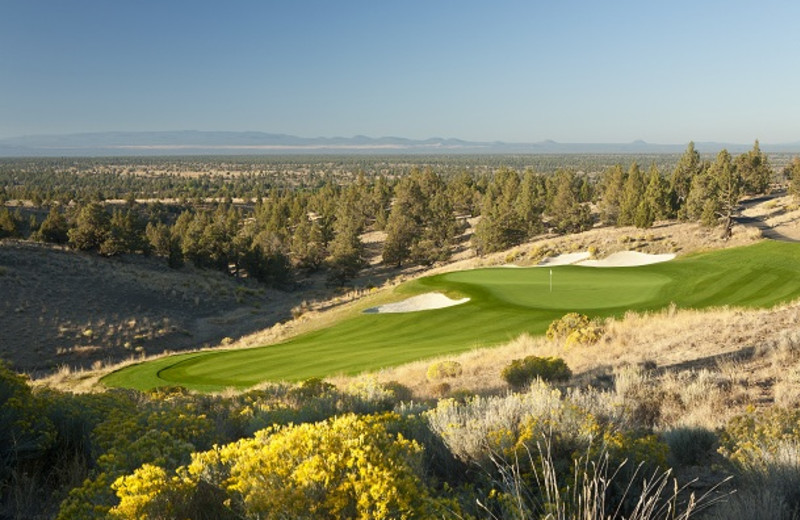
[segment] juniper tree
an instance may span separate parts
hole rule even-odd
[[[515,210],[521,221],[526,233],[526,238],[530,238],[542,232],[543,228],[541,217],[546,207],[547,201],[546,181],[542,175],[536,173],[530,169],[524,172],[522,177],[518,196],[515,202]]]
[[[552,226],[559,233],[571,233],[584,231],[592,227],[592,218],[588,204],[579,202],[579,184],[576,180],[575,172],[562,170],[554,176],[552,187],[554,193],[550,202],[548,212]]]
[[[78,212],[75,221],[75,225],[68,232],[69,244],[74,248],[80,250],[97,250],[106,239],[109,231],[110,218],[103,205],[97,202],[91,202],[82,207]]]
[[[794,157],[789,166],[784,170],[788,177],[789,183],[788,192],[793,195],[796,201],[800,202],[800,158]]]
[[[69,226],[65,217],[56,206],[52,206],[47,216],[42,222],[38,229],[34,238],[41,241],[50,243],[63,244],[67,243]]]
[[[754,143],[753,149],[737,157],[735,162],[735,166],[742,180],[743,190],[746,193],[753,194],[764,193],[769,187],[772,175],[772,171],[767,157],[760,149],[759,141],[757,139]]]
[[[628,171],[620,200],[620,208],[619,212],[618,225],[623,226],[633,225],[635,222],[636,213],[643,196],[645,185],[644,178],[637,163],[633,162]]]
[[[608,225],[618,225],[619,221],[620,209],[625,183],[627,176],[621,165],[617,164],[605,170],[601,183],[603,189],[598,203],[602,222]]]
[[[668,194],[666,182],[662,177],[656,165],[654,163],[649,172],[647,186],[641,201],[637,209],[634,223],[637,227],[644,228],[648,228],[652,226],[655,221],[666,217],[668,213]]]
[[[513,246],[522,242],[527,235],[527,225],[520,216],[516,207],[517,198],[520,190],[520,180],[516,171],[501,167],[495,174],[494,178],[488,186],[481,205],[481,219],[477,225],[474,238],[476,249],[482,253],[497,251]]]
[[[687,215],[686,206],[692,186],[693,179],[702,174],[705,168],[695,147],[693,142],[689,142],[686,150],[680,159],[674,170],[670,179],[670,190],[673,196],[673,212],[681,219],[693,218]]]

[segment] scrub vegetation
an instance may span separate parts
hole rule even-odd
[[[93,385],[108,370],[63,371],[35,380],[0,362],[0,517],[76,519],[328,518],[795,519],[800,511],[798,467],[800,384],[800,245],[746,234],[735,221],[743,215],[772,230],[792,228],[798,162],[785,157],[769,162],[756,145],[749,154],[700,157],[691,145],[682,157],[456,158],[430,161],[420,158],[223,159],[15,160],[0,163],[0,249],[8,260],[0,266],[5,321],[22,324],[34,310],[22,297],[24,266],[55,251],[81,263],[58,263],[65,278],[76,265],[108,267],[109,273],[156,261],[161,270],[127,272],[125,281],[109,298],[93,302],[131,325],[119,328],[114,321],[81,321],[61,334],[75,340],[75,352],[137,348],[156,326],[164,342],[187,334],[171,320],[130,319],[117,304],[141,272],[186,275],[184,290],[175,285],[136,305],[208,307],[247,304],[246,316],[270,299],[283,303],[290,318],[245,342],[233,339],[233,318],[216,318],[225,348],[162,357],[115,371]],[[621,250],[680,254],[675,261],[636,267],[600,268],[557,266],[550,268],[492,269],[497,264],[531,265],[556,254],[586,251],[599,258]],[[363,310],[429,292],[470,300],[457,306],[402,314],[363,314]],[[739,200],[771,189],[784,182],[791,190],[760,216],[751,217]],[[27,334],[1,353],[12,361],[30,340]],[[305,300],[315,279],[330,286]],[[35,322],[60,305],[54,298]]]

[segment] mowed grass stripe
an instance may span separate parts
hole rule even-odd
[[[699,308],[724,305],[767,306],[800,297],[800,245],[767,241],[750,246],[689,256],[670,262],[630,268],[587,268],[572,266],[553,267],[553,292],[549,290],[549,268],[511,269],[498,268],[463,271],[423,278],[400,286],[396,291],[397,299],[430,291],[440,291],[454,297],[469,296],[470,302],[455,307],[414,313],[366,315],[354,312],[331,327],[302,335],[281,344],[250,349],[207,352],[166,358],[122,369],[102,379],[108,385],[145,389],[161,385],[177,384],[203,391],[221,389],[229,386],[246,387],[265,380],[299,380],[336,374],[352,374],[434,356],[452,354],[479,347],[503,343],[523,333],[542,334],[551,321],[571,311],[602,317],[623,315],[627,310],[642,311],[662,308],[673,302],[680,307]]]

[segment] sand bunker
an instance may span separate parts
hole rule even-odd
[[[462,304],[468,302],[471,298],[462,298],[457,300],[453,300],[441,293],[433,292],[415,296],[399,302],[386,304],[367,309],[363,312],[368,314],[391,313],[403,313],[437,309],[449,307]]]
[[[603,259],[597,260],[585,260],[577,263],[576,265],[591,267],[627,267],[648,265],[668,261],[675,258],[676,254],[650,254],[633,251],[626,251],[614,253]]]
[[[540,266],[549,266],[570,265],[590,258],[590,252],[579,252],[577,253],[561,254],[557,256],[545,258],[536,265]]]

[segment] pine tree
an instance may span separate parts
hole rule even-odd
[[[389,264],[393,264],[397,267],[401,267],[404,261],[410,258],[411,254],[411,248],[416,237],[418,237],[418,226],[410,216],[404,213],[400,209],[394,208],[390,214],[386,228],[387,235],[384,244],[382,255],[383,262]]]
[[[451,243],[457,232],[457,228],[452,206],[446,191],[446,185],[439,175],[428,169],[421,172],[415,168],[409,176],[401,180],[395,188],[395,195],[386,228],[387,236],[384,244],[383,257],[384,262],[401,266],[403,262],[409,259],[417,263],[428,265],[436,261],[445,259],[449,255]]]
[[[785,172],[789,181],[788,192],[794,196],[796,202],[800,202],[800,158],[794,157],[790,165],[786,167]]]
[[[171,268],[180,268],[183,264],[183,257],[180,246],[180,240],[173,232],[168,225],[162,222],[148,222],[145,229],[145,235],[149,243],[151,251],[158,256],[167,258],[168,264]]]
[[[476,249],[482,254],[490,252],[502,250],[522,242],[527,235],[527,225],[520,216],[517,209],[517,198],[520,191],[520,180],[516,171],[501,167],[496,173],[483,198],[481,208],[481,218],[477,225],[474,237]]]
[[[518,196],[515,202],[515,210],[518,216],[521,220],[526,232],[526,238],[532,238],[543,231],[543,226],[541,217],[546,207],[547,198],[546,187],[546,182],[543,176],[536,173],[529,169],[524,172],[521,182]]]
[[[649,171],[647,187],[637,210],[634,223],[637,227],[644,228],[648,228],[652,226],[655,221],[666,217],[668,212],[668,196],[666,183],[660,174],[656,165],[654,163]]]
[[[733,222],[733,216],[741,196],[744,183],[727,150],[723,149],[705,173],[694,178],[687,203],[687,214],[696,219],[700,219],[703,224],[709,226],[723,224],[723,238],[730,238]]]
[[[67,243],[69,226],[66,219],[56,206],[52,206],[47,216],[42,222],[38,229],[34,238],[48,243],[63,244]]]
[[[633,162],[630,167],[628,172],[620,201],[620,207],[618,221],[618,225],[623,226],[634,225],[637,211],[645,190],[644,178],[637,163]]]
[[[673,213],[683,220],[690,218],[685,207],[687,203],[692,186],[693,179],[702,174],[705,168],[695,147],[693,142],[689,142],[686,150],[680,159],[674,170],[670,179],[670,188],[673,198]]]
[[[584,231],[592,227],[592,218],[588,204],[579,202],[578,190],[580,189],[574,172],[561,170],[557,172],[553,182],[554,195],[550,202],[549,214],[551,223],[556,231],[562,233],[572,233]]]
[[[118,209],[114,211],[109,222],[109,229],[105,239],[100,245],[99,250],[100,255],[111,256],[123,254],[129,254],[137,252],[147,252],[148,248],[143,235],[144,230],[142,224],[130,208],[124,211]]]
[[[602,222],[608,225],[619,225],[620,206],[627,176],[621,165],[618,164],[604,171],[602,182],[602,194],[599,202],[599,206]]]
[[[336,220],[333,226],[334,236],[328,246],[329,255],[326,261],[330,270],[329,277],[331,281],[340,285],[353,278],[366,265],[363,257],[364,247],[360,237],[363,230],[363,215],[357,193],[351,186],[344,190],[339,200],[338,209],[336,213]]]
[[[723,227],[723,238],[727,239],[731,236],[731,232],[733,223],[733,216],[743,191],[744,183],[740,173],[732,163],[731,157],[727,150],[722,150],[718,155],[716,160],[712,165],[709,172],[718,187],[718,199],[719,210],[718,214],[722,221]]]
[[[704,221],[705,224],[711,226],[716,225],[716,210],[713,205],[716,200],[716,187],[707,170],[692,178],[691,187],[685,203],[681,209],[682,218],[694,221]],[[702,220],[705,212],[706,219]],[[709,221],[709,215],[711,215],[711,221]],[[707,203],[712,202],[711,206]]]
[[[421,182],[421,173],[415,168],[409,175],[401,180],[395,187],[393,200],[386,227],[386,235],[382,256],[385,263],[394,264],[398,267],[411,256],[411,249],[415,242],[421,238],[424,222],[424,215],[426,204]]]
[[[19,225],[17,220],[13,214],[5,207],[0,207],[0,239],[10,237],[15,237],[19,236]]]
[[[370,196],[375,215],[375,221],[374,228],[377,230],[385,230],[388,220],[390,210],[392,195],[392,188],[384,176],[378,176],[372,188]]]
[[[80,250],[97,250],[106,239],[109,232],[110,222],[110,217],[102,205],[97,202],[92,202],[82,207],[79,211],[75,220],[75,226],[68,231],[69,243],[73,248]]]
[[[293,262],[296,267],[304,268],[314,271],[318,269],[322,264],[326,255],[321,228],[317,222],[307,218],[296,227],[292,240],[291,257]]]
[[[759,141],[756,139],[752,150],[737,157],[735,164],[737,170],[742,179],[744,193],[753,194],[765,193],[769,187],[772,176],[772,171],[767,157],[760,149]]]
[[[477,206],[477,187],[472,177],[468,172],[462,171],[453,178],[448,185],[447,189],[450,200],[454,210],[458,215],[472,215],[476,214],[479,208]]]

